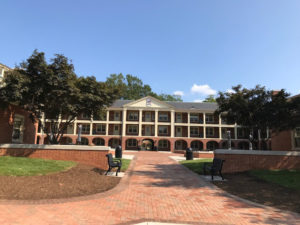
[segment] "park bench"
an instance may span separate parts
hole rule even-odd
[[[212,165],[211,163],[204,163],[203,168],[204,175],[206,175],[207,172],[211,172],[210,173],[213,181],[214,174],[215,176],[218,171],[219,175],[223,178],[221,179],[224,180],[223,176],[221,170],[222,172],[223,163],[226,161],[218,158],[215,158],[214,157]]]
[[[122,164],[122,161],[119,159],[113,159],[112,154],[110,153],[108,154],[106,154],[106,156],[108,160],[108,166],[109,166],[108,170],[107,170],[105,175],[109,174],[107,173],[109,172],[114,168],[118,168],[116,172],[116,176],[118,176],[118,172],[120,172]]]

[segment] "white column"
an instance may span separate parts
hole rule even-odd
[[[219,114],[219,139],[222,139],[222,132],[221,121],[221,117]]]
[[[205,140],[206,136],[206,113],[203,113],[203,137]]]
[[[237,139],[237,124],[235,123],[234,131],[235,139]]]
[[[188,112],[188,120],[187,118],[188,122],[188,138],[190,138],[190,112]]]
[[[92,135],[93,124],[94,123],[90,122],[90,135]]]
[[[173,110],[171,110],[171,137],[174,137],[175,121],[175,111]]]
[[[139,113],[139,127],[138,130],[139,128],[138,132],[138,136],[142,136],[142,111],[140,108]]]
[[[106,134],[104,135],[108,136],[109,130],[109,110],[107,110],[106,115]]]
[[[123,113],[121,114],[123,114],[122,118],[123,116],[122,123],[122,136],[126,136],[126,124],[127,114],[127,110],[125,109],[123,109]]]
[[[155,137],[159,136],[158,135],[158,111],[156,108],[155,113]]]

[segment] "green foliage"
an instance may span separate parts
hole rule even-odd
[[[150,86],[146,84],[143,84],[142,80],[141,80],[137,77],[129,74],[125,77],[124,75],[120,73],[121,74],[112,74],[107,78],[106,83],[109,87],[118,89],[119,93],[118,97],[122,99],[129,100],[136,100],[142,98],[142,97],[151,96],[163,101],[182,101],[181,97],[179,96],[172,95],[166,94],[161,94],[159,95],[153,92]]]
[[[203,174],[203,169],[204,163],[212,163],[213,159],[199,159],[195,160],[188,160],[180,161],[180,163],[186,167],[194,172],[199,174]]]
[[[121,159],[122,163],[121,172],[125,172],[128,168],[131,162],[131,160],[129,159],[125,159],[123,158]]]
[[[216,100],[214,95],[210,95],[202,102],[205,102],[216,103]]]
[[[291,115],[294,106],[292,106],[288,99],[289,94],[282,90],[275,94],[271,91],[266,90],[265,88],[258,85],[252,89],[241,88],[243,87],[239,85],[234,87],[233,86],[234,93],[224,93],[220,92],[218,98],[216,99],[219,106],[219,108],[216,112],[218,115],[223,113],[229,123],[236,123],[252,130],[255,129],[266,130],[264,129],[269,128],[275,130],[281,130],[290,128],[293,125],[290,123]]]
[[[63,171],[67,170],[77,165],[77,163],[70,161],[50,160],[21,157],[17,157],[3,156],[4,157],[0,157],[0,175],[9,176],[26,176],[45,175],[51,173]]]
[[[2,102],[11,103],[15,104],[28,111],[33,122],[41,122],[43,112],[49,120],[47,127],[44,122],[39,124],[47,136],[50,143],[54,144],[59,143],[65,129],[74,121],[76,117],[84,113],[97,116],[101,114],[105,108],[114,102],[118,95],[118,91],[114,88],[110,88],[106,83],[96,81],[95,77],[77,77],[74,71],[74,67],[65,56],[56,54],[49,65],[46,61],[44,53],[35,50],[31,56],[17,68],[11,71],[7,72],[6,76],[3,80],[4,83],[0,86],[0,98]],[[61,118],[67,120],[62,122]]]
[[[292,188],[300,191],[300,170],[256,170],[252,171],[249,171],[249,174],[253,176],[268,182],[274,183],[288,188]]]

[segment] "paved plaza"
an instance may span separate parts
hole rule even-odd
[[[154,224],[167,223],[190,224],[300,224],[300,215],[254,204],[232,197],[182,166],[176,161],[170,158],[170,154],[155,152],[137,152],[128,172],[117,187],[107,192],[85,197],[60,200],[28,201],[0,201],[0,224],[21,224],[42,225],[47,224],[62,225],[136,224]]]

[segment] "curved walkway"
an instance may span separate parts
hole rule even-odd
[[[95,195],[94,199],[87,198],[81,201],[73,201],[62,203],[38,204],[9,204],[9,201],[5,202],[0,205],[0,224],[31,224],[35,225],[54,224],[67,225],[76,224],[80,225],[117,224],[134,224],[148,221],[182,223],[201,224],[300,224],[300,216],[297,214],[286,212],[267,207],[261,207],[257,205],[248,203],[229,196],[219,189],[203,180],[199,177],[168,157],[170,154],[154,152],[140,152],[136,154],[137,159],[128,182],[122,182],[119,187],[108,196],[103,197]]]

